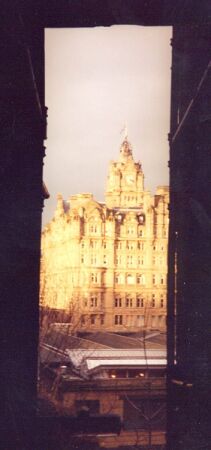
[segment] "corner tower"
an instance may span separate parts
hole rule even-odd
[[[142,205],[143,201],[144,181],[144,176],[140,162],[135,162],[133,158],[132,147],[126,134],[120,148],[119,160],[110,162],[105,196],[106,206],[110,208],[138,207]]]

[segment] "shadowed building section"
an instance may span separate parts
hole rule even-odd
[[[166,399],[165,375],[166,371],[166,350],[164,345],[158,349],[152,344],[151,349],[146,349],[144,345],[139,342],[139,348],[126,348],[127,338],[122,339],[122,347],[120,347],[121,336],[113,334],[113,347],[107,347],[89,340],[69,336],[51,329],[50,336],[46,335],[41,347],[40,384],[39,394],[40,398],[40,406],[39,413],[43,419],[48,403],[54,410],[54,415],[71,418],[79,414],[89,414],[92,420],[98,416],[105,420],[114,417],[116,421],[107,433],[101,428],[95,429],[95,440],[99,448],[118,449],[129,449],[133,446],[141,446],[141,448],[163,450],[165,443]],[[92,428],[87,426],[89,419],[87,415],[87,424],[83,422],[83,439],[90,436]],[[77,429],[69,432],[77,435],[81,434],[79,424]],[[121,425],[121,431],[118,427],[117,416]],[[63,342],[61,347],[61,338],[63,334]],[[118,341],[118,349],[115,341]]]

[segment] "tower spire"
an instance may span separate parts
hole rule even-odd
[[[126,158],[133,159],[132,154],[132,147],[128,140],[128,130],[126,122],[123,128],[122,127],[121,134],[125,133],[124,134],[124,139],[122,144],[120,148],[120,158],[124,160]]]

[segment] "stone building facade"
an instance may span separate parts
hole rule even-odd
[[[134,161],[131,146],[126,135],[121,146],[118,160],[110,163],[105,196],[105,203],[97,202],[90,193],[72,195],[68,201],[64,201],[60,193],[54,217],[42,232],[40,299],[41,306],[50,310],[60,310],[69,315],[69,320],[73,329],[93,331],[100,330],[130,332],[145,328],[165,330],[166,314],[166,293],[169,189],[166,185],[158,187],[154,196],[144,189],[144,176],[141,163]]]

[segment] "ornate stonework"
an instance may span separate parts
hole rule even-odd
[[[131,146],[126,136],[121,146],[118,161],[110,163],[105,199],[105,203],[97,202],[90,193],[73,195],[65,202],[59,193],[57,206],[54,217],[42,232],[42,248],[40,294],[41,305],[53,309],[64,310],[69,314],[73,329],[95,331],[101,329],[111,331],[139,331],[142,327],[164,330],[166,318],[166,293],[169,190],[167,186],[158,187],[154,196],[144,189],[144,176],[140,162],[134,162]]]

